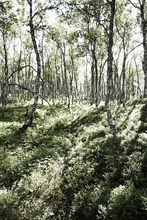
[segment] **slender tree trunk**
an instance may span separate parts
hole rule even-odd
[[[122,73],[122,89],[121,94],[122,92],[121,97],[121,101],[119,102],[122,102],[124,107],[125,105],[125,81],[126,77],[124,76],[126,76],[125,71],[126,73],[126,55],[124,51],[124,55],[122,69],[121,75]]]
[[[92,53],[93,53],[94,66],[95,68],[94,67],[95,71],[95,102],[96,108],[98,108],[99,102],[98,91],[99,93],[98,89],[99,91],[98,82],[98,67],[96,53],[96,40],[97,40],[95,37],[94,41]]]
[[[6,41],[6,37],[3,31],[2,33],[3,42],[4,56],[4,77],[2,85],[2,93],[1,97],[2,101],[2,116],[4,117],[5,112],[5,108],[7,104],[8,88],[9,87],[8,74],[9,70],[8,69],[8,58],[7,54]]]
[[[144,97],[147,98],[147,15],[146,8],[145,6],[146,2],[147,1],[143,0],[141,6],[140,4],[141,16],[142,25],[143,39],[143,45],[144,53],[143,64],[144,78],[145,76],[144,81]]]
[[[89,88],[88,75],[88,61],[87,52],[86,55],[86,64],[85,77],[84,83],[85,87],[85,100],[89,103],[90,98],[89,95]]]
[[[79,99],[79,91],[78,86],[77,73],[77,68],[75,71],[75,68],[73,74],[74,72],[74,80],[75,86],[75,90],[74,93],[75,91],[75,96],[76,100]],[[78,97],[78,98],[77,99],[77,97]]]
[[[22,53],[22,49],[21,47],[19,58],[18,61],[18,68],[17,66],[18,70],[17,75],[17,81],[19,85],[20,83],[20,71],[21,73],[20,69],[21,65]],[[17,95],[18,93],[17,102],[16,103],[18,104],[20,100],[20,89],[18,86]],[[21,42],[21,46],[22,48],[22,43]],[[15,101],[16,101],[16,100],[15,99]]]
[[[54,63],[55,61],[55,79],[56,77],[55,82],[55,91],[56,97],[58,102],[60,103],[60,75],[58,63],[58,44],[56,47],[55,58]]]
[[[95,79],[94,74],[94,61],[92,58],[91,71],[91,100],[90,101],[91,105],[94,104],[95,95],[95,91],[94,93],[95,90],[95,86],[94,83]]]
[[[126,89],[126,100],[129,100],[130,98],[130,91],[131,77],[131,61],[128,66],[128,74],[126,75],[128,75]]]
[[[27,129],[32,123],[34,118],[34,114],[37,107],[39,95],[40,84],[41,68],[41,63],[40,56],[36,40],[34,27],[33,20],[32,2],[32,1],[33,0],[27,0],[29,4],[30,8],[30,23],[29,21],[30,28],[30,32],[33,45],[34,51],[35,51],[37,66],[37,72],[35,84],[34,98],[34,102],[30,113],[28,121],[22,126],[21,130],[23,131]]]
[[[107,59],[104,60],[104,62],[103,62],[103,58],[101,57],[100,65],[99,72],[98,89],[99,87],[99,104],[100,102],[103,98],[104,97],[103,93],[104,79],[104,73],[103,75],[104,71],[104,68],[107,61]]]
[[[70,59],[71,57],[71,70],[70,83],[70,90],[72,105],[74,101],[73,87],[74,71],[75,73],[74,64],[74,60],[72,50],[71,48]]]
[[[43,105],[43,100],[44,102],[43,97],[45,97],[45,87],[44,89],[45,85],[45,81],[44,83],[45,75],[45,71],[44,56],[44,34],[43,32],[42,37],[41,52],[41,56],[42,70],[42,75],[41,88],[42,102],[41,104]]]
[[[65,42],[63,45],[63,50],[62,51],[63,55],[63,59],[64,73],[65,82],[66,90],[66,95],[68,103],[68,108],[70,108],[70,97],[68,84],[67,73],[66,59],[65,56],[66,51]]]
[[[61,103],[65,102],[64,101],[64,96],[66,95],[65,92],[65,88],[64,90],[65,84],[64,74],[63,65],[63,55],[62,48],[60,48],[61,54],[60,55],[60,59],[61,63],[60,61],[61,76],[61,92],[62,96]]]
[[[109,5],[110,3],[111,11],[110,17],[109,30],[108,47],[108,52],[107,69],[107,91],[105,103],[107,113],[107,117],[109,125],[112,131],[114,138],[117,138],[118,136],[118,132],[115,124],[112,117],[112,114],[110,106],[110,99],[112,91],[112,81],[113,67],[112,69],[113,61],[113,54],[112,50],[113,46],[113,33],[114,35],[113,28],[114,24],[115,6],[115,0],[110,1],[112,2],[108,1]]]
[[[141,96],[141,91],[139,77],[139,70],[136,59],[134,56],[134,61],[136,69],[136,73],[137,83],[137,98],[140,98]]]

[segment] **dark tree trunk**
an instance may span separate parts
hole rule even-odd
[[[92,51],[94,63],[95,75],[95,102],[96,108],[98,108],[99,102],[98,91],[99,93],[98,89],[99,91],[98,84],[98,67],[97,63],[96,50],[96,40],[98,39],[94,38],[93,47]]]
[[[63,59],[64,73],[65,84],[66,90],[66,95],[68,104],[68,108],[70,108],[70,97],[68,83],[67,72],[66,57],[65,58],[66,54],[65,55],[66,51],[66,47],[64,42],[63,45],[63,51],[62,49]]]
[[[37,66],[37,73],[35,83],[34,100],[34,101],[29,117],[28,121],[22,126],[21,130],[23,131],[27,129],[32,123],[34,118],[34,114],[37,107],[39,94],[40,84],[41,68],[41,63],[40,56],[36,40],[34,27],[33,20],[32,4],[32,0],[30,0],[28,1],[30,8],[30,22],[29,20],[30,32],[32,41],[34,50],[35,51]]]
[[[90,87],[88,77],[88,58],[86,53],[86,67],[84,79],[84,87],[85,101],[86,99],[89,104],[90,96]]]
[[[95,83],[94,85],[95,80],[94,67],[94,61],[92,58],[91,71],[91,96],[90,103],[91,105],[94,104],[95,94]]]
[[[112,114],[110,106],[110,99],[112,91],[112,81],[113,67],[112,69],[113,61],[113,54],[112,50],[113,46],[113,33],[114,35],[113,28],[114,24],[115,6],[115,0],[112,0],[111,2],[108,0],[108,2],[110,6],[111,10],[110,19],[109,28],[108,45],[108,51],[107,68],[107,91],[105,103],[107,114],[108,122],[111,129],[114,137],[117,138],[118,134],[118,132],[115,124],[112,117]]]

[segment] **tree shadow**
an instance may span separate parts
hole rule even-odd
[[[132,107],[123,121],[119,126],[119,129],[123,129],[126,125],[126,123],[128,120],[131,113],[132,113],[136,106],[136,102],[135,105],[134,103]]]
[[[5,108],[5,114],[3,118],[2,115],[1,113],[0,115],[0,121],[5,122],[23,122],[25,119],[26,107],[24,106],[7,106],[6,110]]]
[[[69,131],[73,133],[76,132],[81,125],[89,126],[95,123],[97,123],[101,121],[102,119],[102,114],[100,114],[104,112],[103,111],[99,111],[99,113],[97,110],[93,110],[95,111],[92,111],[88,113],[82,117],[77,118],[74,122],[73,120],[72,122],[68,128],[71,130]]]

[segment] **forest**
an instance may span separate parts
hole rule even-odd
[[[0,220],[147,220],[147,215],[147,4],[146,0],[85,0],[0,0],[0,7]]]

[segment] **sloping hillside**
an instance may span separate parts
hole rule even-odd
[[[105,109],[102,104],[98,111],[93,107],[85,105],[73,105],[69,111],[67,107],[63,105],[58,105],[54,106],[55,112],[51,113],[50,107],[44,106],[38,106],[33,125],[24,133],[20,133],[19,130],[25,119],[26,106],[8,107],[5,117],[0,123],[0,220],[47,220],[51,219],[58,220],[104,220],[147,220],[147,100],[135,100],[135,101],[127,103],[125,108],[114,104],[112,106],[114,116],[119,132],[119,140],[114,140],[107,122]]]

